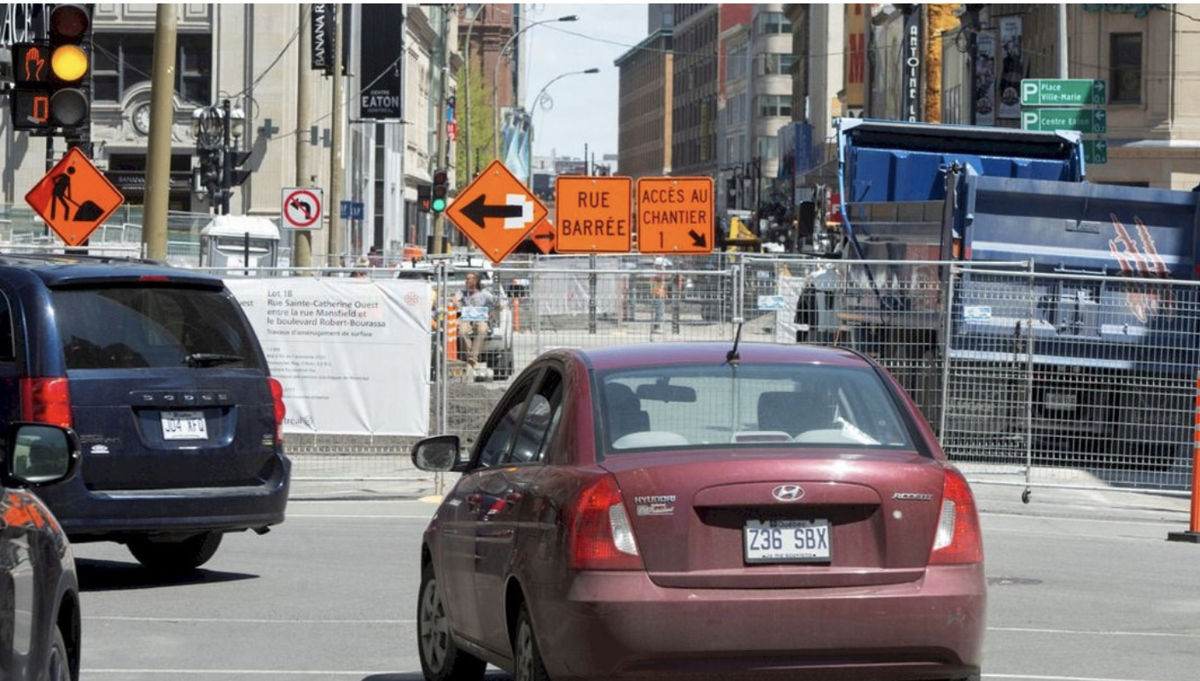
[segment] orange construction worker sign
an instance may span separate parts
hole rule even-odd
[[[714,246],[714,210],[713,179],[706,177],[645,177],[637,179],[637,209],[638,251],[643,254],[710,253]]]
[[[72,148],[26,195],[26,201],[54,232],[69,246],[79,246],[124,203],[124,197],[79,148]]]
[[[555,181],[555,204],[557,233],[555,246],[558,253],[629,253],[632,248],[632,178],[626,177],[560,176]]]
[[[445,214],[465,236],[469,238],[494,264],[498,264],[513,251],[548,213],[546,208],[508,169],[501,161],[495,160],[470,183],[450,204]]]

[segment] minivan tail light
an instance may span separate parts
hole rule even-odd
[[[26,421],[52,424],[68,428],[72,427],[71,405],[68,379],[64,377],[56,378],[21,378],[22,419]]]
[[[279,381],[271,377],[267,378],[274,406],[275,432],[275,438],[277,443],[282,443],[282,428],[286,414],[286,408],[283,399],[283,390]]]
[[[929,559],[929,564],[969,564],[982,562],[983,556],[981,530],[973,495],[967,482],[958,470],[948,467],[945,472],[942,508],[933,545]]]
[[[637,570],[643,568],[632,526],[616,481],[612,476],[606,475],[582,490],[568,511],[567,524],[569,529],[568,550],[571,568],[579,570]]]

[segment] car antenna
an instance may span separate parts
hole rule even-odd
[[[726,355],[726,362],[734,366],[740,361],[740,356],[738,352],[738,345],[740,341],[740,336],[744,322],[739,322],[735,335],[735,339],[733,347]]]

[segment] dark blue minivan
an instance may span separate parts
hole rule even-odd
[[[73,429],[79,437],[82,461],[78,476],[38,490],[73,543],[108,540],[123,543],[144,566],[162,572],[180,572],[198,567],[214,555],[225,532],[253,529],[261,534],[284,520],[291,473],[280,434],[284,413],[281,386],[270,375],[266,358],[251,327],[235,298],[218,277],[146,261],[67,255],[0,255],[0,419],[43,422]]]

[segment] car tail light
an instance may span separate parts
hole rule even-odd
[[[615,478],[605,475],[583,490],[569,511],[567,522],[569,528],[568,549],[572,568],[582,570],[634,570],[643,568],[632,527]]]
[[[72,418],[68,378],[21,378],[22,419],[26,421],[46,423],[68,428],[72,427]]]
[[[286,408],[283,399],[283,390],[280,382],[276,379],[269,377],[267,378],[274,406],[275,432],[275,439],[277,443],[283,443],[282,432],[282,428],[286,414]]]
[[[982,562],[983,556],[981,530],[973,495],[966,480],[958,470],[949,467],[945,473],[942,507],[934,542],[929,559],[929,564],[967,564]]]

